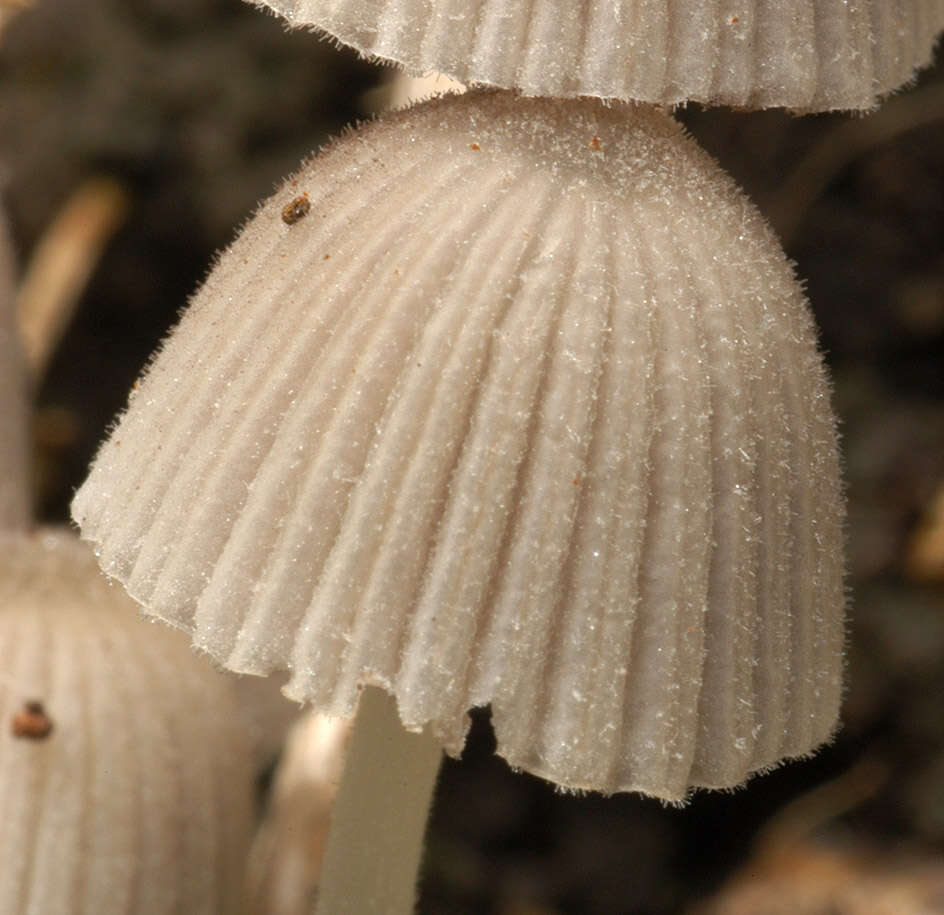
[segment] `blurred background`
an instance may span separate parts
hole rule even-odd
[[[493,754],[487,714],[478,712],[465,758],[445,765],[433,812],[420,913],[712,915],[913,915],[944,912],[944,68],[931,69],[869,117],[832,115],[795,118],[782,112],[742,113],[688,107],[678,117],[749,193],[778,231],[808,291],[832,374],[843,439],[849,503],[849,627],[847,692],[841,734],[814,759],[787,766],[732,794],[699,794],[682,810],[633,796],[565,797],[533,777],[513,773]],[[131,384],[222,246],[282,178],[342,127],[383,107],[392,75],[308,32],[288,33],[275,18],[237,0],[34,0],[0,30],[0,190],[20,267],[38,288],[59,268],[76,310],[42,371],[33,432],[36,504],[42,521],[65,523],[72,493]],[[57,252],[81,252],[72,272],[56,264]],[[260,810],[265,811],[272,767],[260,775]]]

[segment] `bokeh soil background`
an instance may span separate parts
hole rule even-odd
[[[841,418],[849,501],[849,587],[848,691],[838,740],[812,760],[785,767],[732,794],[698,794],[685,809],[668,809],[649,799],[559,796],[537,779],[512,773],[492,754],[486,715],[478,715],[465,760],[446,763],[431,824],[420,913],[611,913],[729,915],[913,915],[944,912],[944,68],[937,67],[869,118],[713,111],[692,107],[679,113],[690,129],[751,194],[780,232],[806,284],[835,381],[835,402]],[[36,502],[42,519],[59,523],[108,422],[125,400],[127,389],[222,246],[283,175],[346,123],[366,116],[382,103],[375,90],[391,75],[308,33],[286,33],[274,18],[236,0],[38,0],[0,33],[0,186],[21,265],[25,265],[71,194],[97,175],[117,181],[129,204],[81,295],[78,307],[39,390],[34,433]]]

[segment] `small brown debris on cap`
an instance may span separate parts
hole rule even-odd
[[[479,151],[481,147],[478,143],[472,143],[471,145],[470,143],[470,148],[474,151]]]
[[[310,202],[306,194],[294,199],[283,208],[281,213],[281,217],[284,222],[289,225],[293,225],[306,216],[310,209]]]
[[[593,136],[588,144],[591,149],[598,152],[601,148],[600,140],[598,136]]]
[[[16,737],[38,740],[48,737],[53,728],[53,723],[46,713],[42,702],[35,700],[25,701],[22,709],[12,717],[11,732]]]

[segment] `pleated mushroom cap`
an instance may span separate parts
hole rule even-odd
[[[141,620],[133,600],[102,577],[91,551],[68,532],[42,530],[31,536],[0,535],[0,846],[0,911],[59,915],[165,915],[239,912],[245,858],[252,821],[252,780],[247,743],[229,681],[191,651],[182,635]]]
[[[806,112],[839,109],[866,109],[913,77],[915,69],[929,65],[938,32],[944,28],[944,0],[742,0],[736,4],[700,0],[371,0],[252,0],[284,16],[292,25],[316,27],[366,55],[399,63],[414,75],[434,69],[458,80],[520,90],[526,94],[562,97],[587,96],[668,104],[692,101],[749,108],[785,107]]]
[[[343,138],[301,169],[256,215],[217,265],[136,391],[72,506],[84,535],[95,543],[102,563],[151,613],[191,632],[195,644],[233,670],[260,674],[291,668],[288,694],[335,716],[352,714],[361,683],[379,684],[394,693],[406,727],[430,726],[453,755],[463,748],[469,707],[490,704],[499,753],[514,764],[566,786],[682,798],[691,785],[728,786],[786,756],[802,755],[831,735],[839,703],[843,604],[840,483],[828,392],[806,303],[776,242],[751,204],[670,117],[654,109],[478,93],[443,98],[385,118]]]

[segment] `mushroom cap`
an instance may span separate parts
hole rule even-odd
[[[316,27],[368,56],[398,63],[415,75],[434,69],[462,82],[522,90],[524,94],[562,97],[587,96],[673,105],[693,101],[747,108],[785,107],[805,112],[839,109],[868,109],[930,62],[938,32],[944,28],[944,0],[740,0],[735,4],[686,0],[414,0],[252,0],[284,16],[292,25]]]
[[[362,683],[380,684],[395,695],[406,727],[430,727],[453,755],[462,751],[470,707],[490,704],[498,751],[512,763],[564,786],[682,798],[691,786],[729,786],[782,758],[806,753],[833,732],[839,703],[843,606],[841,500],[834,421],[810,315],[790,267],[757,211],[675,121],[660,111],[588,100],[521,99],[500,91],[440,98],[384,118],[338,141],[287,181],[222,257],[141,383],[75,499],[73,513],[103,564],[152,614],[192,632],[194,643],[230,669],[256,674],[290,668],[288,694],[332,715],[351,715]]]
[[[182,635],[140,619],[135,603],[102,576],[90,549],[69,532],[41,530],[29,536],[0,535],[0,644],[3,654],[0,713],[0,912],[30,911],[53,915],[104,915],[238,912],[252,819],[253,782],[247,743],[230,681],[192,653]]]
[[[27,397],[25,367],[17,330],[15,306],[15,274],[14,259],[6,224],[5,214],[0,209],[0,431],[0,531],[21,529],[26,526],[30,513],[27,466],[29,447],[27,439]]]

